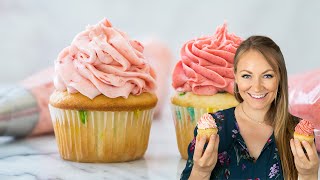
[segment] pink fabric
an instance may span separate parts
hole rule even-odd
[[[311,122],[307,120],[301,120],[297,125],[295,128],[295,132],[302,135],[310,136],[314,134],[314,128]]]
[[[217,126],[214,119],[213,118],[210,114],[207,113],[205,114],[198,120],[197,125],[199,129],[217,128]]]
[[[138,42],[130,40],[124,33],[114,28],[108,20],[104,19],[96,25],[92,26],[88,26],[86,30],[78,34],[74,39],[71,45],[62,50],[55,63],[55,71],[56,75],[54,81],[55,88],[60,91],[66,90],[70,93],[74,93],[78,92],[92,99],[100,94],[104,95],[111,98],[122,97],[127,98],[129,94],[138,95],[144,92],[154,92],[156,87],[154,70],[147,64],[143,54],[144,47]]]
[[[189,41],[183,45],[180,55],[181,55],[181,60],[176,65],[172,77],[173,81],[172,85],[177,91],[188,92],[192,92],[199,95],[212,95],[223,90],[233,94],[233,85],[234,81],[233,68],[233,60],[236,50],[242,41],[239,37],[233,34],[228,34],[226,23],[223,26],[219,27],[213,36],[208,36]]]

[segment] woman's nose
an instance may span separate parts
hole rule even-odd
[[[262,80],[261,82],[260,78],[256,78],[253,82],[252,87],[255,92],[259,92],[263,89]]]

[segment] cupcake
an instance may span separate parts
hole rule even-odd
[[[300,121],[295,128],[294,135],[293,133],[294,139],[298,139],[300,142],[305,141],[309,142],[311,145],[314,141],[314,129],[313,124],[309,121],[304,119]]]
[[[181,59],[175,66],[172,77],[172,85],[175,90],[175,93],[171,99],[173,117],[175,125],[178,148],[183,159],[187,159],[187,148],[190,142],[193,138],[193,131],[196,125],[197,120],[205,113],[213,113],[219,110],[229,108],[237,105],[238,103],[233,94],[234,82],[233,64],[234,60],[234,56],[237,48],[240,44],[242,40],[237,35],[227,33],[227,25],[225,24],[220,27],[218,27],[214,35],[194,39],[189,41],[182,46],[180,54]]]
[[[217,126],[214,119],[213,118],[211,114],[206,113],[198,120],[197,124],[198,130],[197,128],[198,137],[206,137],[206,141],[208,142],[210,138],[211,135],[216,134],[217,134],[218,130]]]
[[[104,19],[96,25],[90,26],[76,36],[70,45],[61,51],[55,63],[55,73],[54,82],[55,90],[50,97],[49,103],[49,107],[55,135],[61,157],[66,160],[82,162],[120,162],[133,160],[141,158],[147,149],[152,118],[153,118],[153,110],[157,102],[157,98],[154,93],[155,89],[155,75],[153,69],[147,64],[143,55],[143,46],[138,42],[129,39],[126,34],[114,28],[108,20]]]

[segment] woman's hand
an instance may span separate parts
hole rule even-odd
[[[218,153],[219,139],[219,135],[211,135],[210,139],[206,148],[204,152],[204,146],[206,142],[206,137],[198,137],[197,135],[194,154],[193,159],[194,162],[191,174],[189,179],[209,179],[212,171],[217,163]]]
[[[307,179],[309,180],[314,179],[318,179],[319,160],[315,145],[314,142],[311,146],[307,141],[302,141],[300,144],[300,141],[295,139],[296,140],[291,139],[290,142],[291,150],[294,156],[294,160],[296,168],[297,168],[298,174],[300,180]],[[307,154],[305,154],[301,144],[302,144]]]

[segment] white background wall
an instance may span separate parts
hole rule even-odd
[[[132,38],[142,40],[152,36],[161,40],[169,45],[177,61],[179,57],[179,51],[183,43],[193,38],[214,33],[217,26],[222,24],[226,20],[229,26],[229,32],[233,32],[244,38],[254,34],[267,35],[276,41],[283,51],[286,61],[289,74],[301,72],[320,67],[320,33],[320,21],[316,19],[320,18],[320,1],[298,1],[287,0],[279,1],[275,0],[263,1],[251,0],[241,1],[233,0],[223,1],[205,0],[201,1],[187,0],[165,0],[157,1],[129,0],[125,1],[105,0],[92,0],[88,1],[80,0],[56,0],[52,1],[30,0],[0,0],[0,83],[9,83],[16,82],[44,67],[53,66],[53,62],[61,49],[68,45],[76,34],[84,29],[87,24],[95,24],[104,17],[108,18],[114,26],[126,32]]]

